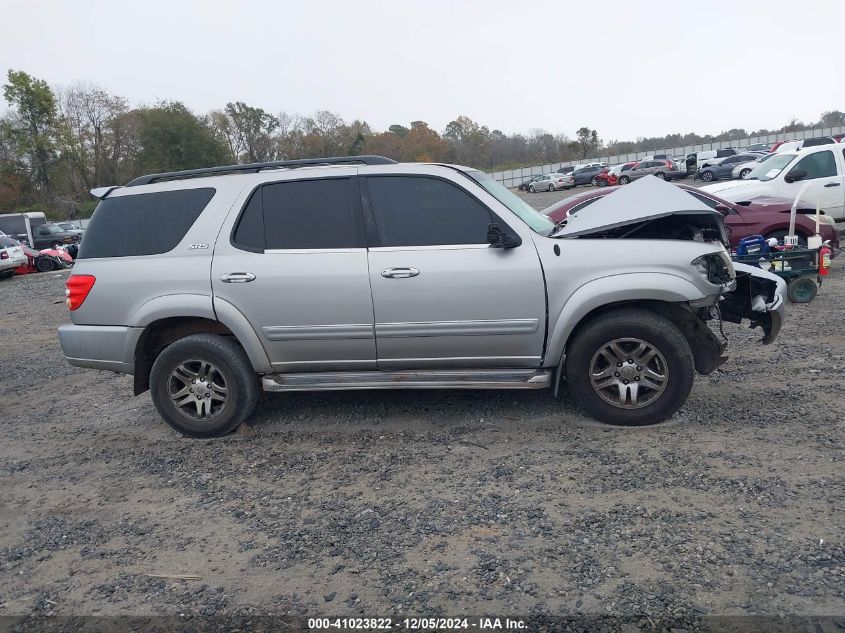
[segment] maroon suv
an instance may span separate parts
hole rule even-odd
[[[687,185],[677,185],[704,203],[725,215],[725,224],[728,229],[731,246],[737,246],[741,239],[753,235],[762,235],[766,237],[782,239],[788,232],[792,202],[786,199],[774,198],[758,198],[746,203],[732,203]],[[609,187],[599,190],[594,190],[567,198],[543,210],[551,219],[557,222],[582,209],[603,196],[615,191],[617,187]],[[815,221],[807,214],[797,213],[796,218],[796,231],[800,244],[806,244],[807,237],[816,234]],[[828,224],[820,224],[819,234],[835,248],[839,249],[839,239],[835,227]]]

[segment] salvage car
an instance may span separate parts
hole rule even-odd
[[[708,206],[724,215],[724,221],[728,231],[730,247],[737,247],[741,239],[756,235],[761,235],[769,239],[774,238],[781,241],[788,232],[792,202],[788,200],[775,198],[761,198],[739,204],[730,202],[691,186],[679,184],[677,186]],[[544,209],[544,213],[557,223],[565,222],[571,215],[587,207],[614,190],[608,189],[601,191],[592,191],[569,197]],[[816,233],[815,221],[811,215],[815,209],[802,208],[796,216],[795,232],[800,245],[807,245],[807,238]],[[819,228],[819,235],[837,250],[840,246],[840,240],[835,226],[825,217]]]
[[[623,174],[618,177],[618,181],[621,186],[646,176],[654,176],[663,180],[670,180],[681,177],[677,167],[673,161],[666,159],[660,159],[658,160],[640,161]]]
[[[65,357],[72,365],[133,374],[135,395],[149,390],[158,412],[175,430],[195,438],[228,434],[251,415],[261,390],[272,392],[366,389],[566,389],[588,414],[611,424],[640,425],[668,419],[686,402],[696,372],[707,375],[725,362],[726,343],[706,323],[719,318],[760,327],[762,343],[772,343],[782,327],[785,283],[759,269],[737,271],[726,251],[728,240],[722,214],[670,184],[651,177],[618,189],[561,226],[491,178],[469,166],[396,162],[380,156],[355,156],[229,166],[142,176],[121,187],[104,187],[91,191],[99,200],[65,289],[71,322],[58,328]]]
[[[845,221],[845,151],[840,144],[819,146],[779,153],[757,167],[742,180],[706,185],[701,189],[731,201],[748,201],[757,197],[784,198],[793,201],[801,191],[804,183],[813,181],[813,186],[801,203],[814,208],[817,202],[822,211],[837,221]]]
[[[27,259],[18,242],[7,236],[3,235],[0,238],[0,280],[14,276],[16,267],[26,264]]]
[[[731,178],[734,167],[740,164],[744,164],[757,159],[761,156],[753,153],[743,153],[710,161],[709,164],[696,172],[696,178],[709,182],[725,178]]]

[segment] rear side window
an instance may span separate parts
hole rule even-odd
[[[96,258],[153,255],[167,252],[176,247],[216,193],[212,187],[112,197],[104,199],[96,209],[88,226],[79,251],[79,258]]]
[[[13,240],[7,237],[0,236],[0,248],[16,247],[17,243]]]
[[[274,183],[262,186],[253,193],[243,212],[233,235],[233,242],[236,246],[247,250],[260,251],[267,249],[312,249],[363,248],[366,244],[356,184],[349,178],[327,178],[323,179]]]

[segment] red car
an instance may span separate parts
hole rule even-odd
[[[753,235],[762,235],[766,237],[782,239],[788,232],[792,202],[786,199],[774,198],[759,198],[747,203],[732,203],[687,185],[677,185],[705,204],[724,214],[731,246],[737,246],[741,239]],[[543,212],[556,222],[566,219],[570,215],[584,208],[601,197],[610,193],[616,189],[605,188],[599,191],[594,190],[567,198],[543,210]],[[811,216],[799,213],[796,216],[796,233],[799,237],[799,243],[806,244],[807,237],[816,234],[815,223]],[[823,240],[828,241],[835,249],[839,248],[838,234],[834,226],[820,223],[819,232]]]
[[[614,186],[619,184],[618,180],[619,176],[622,172],[628,171],[638,163],[635,161],[616,166],[611,169],[606,168],[600,173],[594,177],[594,185],[599,187]]]

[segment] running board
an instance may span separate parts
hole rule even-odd
[[[437,389],[441,388],[474,389],[539,389],[551,386],[553,372],[546,370],[521,369],[499,370],[479,369],[477,370],[436,370],[345,372],[291,373],[269,374],[262,377],[262,389],[270,392],[375,389]]]

